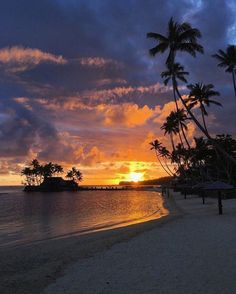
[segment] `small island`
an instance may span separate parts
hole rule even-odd
[[[45,164],[40,164],[38,160],[34,159],[29,165],[22,170],[21,174],[25,177],[24,186],[24,192],[48,192],[71,191],[79,191],[79,182],[82,181],[82,174],[76,167],[72,167],[66,174],[65,177],[68,179],[64,179],[59,175],[64,173],[63,167],[59,164],[50,162]]]

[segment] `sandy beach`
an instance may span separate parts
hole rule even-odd
[[[100,232],[78,238],[77,236],[35,244],[22,248],[17,248],[1,252],[1,280],[0,293],[7,293],[147,293],[234,293],[236,289],[236,236],[235,232],[236,220],[236,200],[223,200],[224,212],[223,216],[218,215],[216,199],[207,198],[205,206],[201,203],[201,199],[193,195],[184,200],[182,195],[175,194],[175,200],[167,198],[166,205],[171,214],[157,220],[108,231]]]
[[[181,215],[177,213],[176,218],[162,226],[157,227],[125,242],[115,245],[108,250],[99,253],[90,258],[81,260],[67,269],[64,276],[57,280],[43,291],[44,294],[55,293],[210,293],[236,293],[236,236],[235,232],[236,222],[236,200],[230,200],[224,201],[224,215],[220,216],[217,213],[216,199],[207,199],[206,204],[202,205],[201,200],[195,196],[188,197],[185,201],[182,196],[176,196],[176,203]]]

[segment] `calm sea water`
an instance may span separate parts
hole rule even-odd
[[[152,191],[87,191],[71,192],[49,193],[26,193],[21,191],[23,187],[0,187],[0,247],[20,245],[51,238],[66,236],[72,234],[82,234],[94,231],[123,226],[130,224],[157,218],[164,214],[162,207],[162,199],[159,193]]]

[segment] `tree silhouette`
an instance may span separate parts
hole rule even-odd
[[[195,57],[197,52],[203,53],[203,47],[197,42],[201,35],[200,31],[196,28],[192,28],[191,24],[185,22],[181,24],[174,21],[172,17],[169,21],[167,35],[165,36],[161,34],[151,32],[147,34],[147,37],[155,40],[159,43],[157,45],[149,50],[150,55],[154,56],[160,53],[163,53],[168,50],[168,56],[165,63],[173,67],[175,60],[176,53],[179,51],[186,52]]]
[[[150,143],[149,143],[152,147],[151,146],[150,150],[154,150],[158,161],[163,169],[169,176],[173,176],[174,175],[172,171],[169,169],[168,165],[164,166],[160,158],[160,157],[164,157],[166,158],[169,153],[165,147],[163,147],[161,143],[160,143],[157,139]],[[163,149],[164,148],[166,149]]]
[[[203,124],[206,132],[209,133],[207,129],[205,118],[208,114],[206,110],[205,106],[209,107],[212,103],[219,106],[223,106],[218,102],[209,98],[220,95],[218,91],[213,90],[214,86],[211,84],[206,85],[201,83],[197,83],[195,84],[191,84],[186,87],[190,90],[190,92],[188,98],[186,99],[189,109],[191,109],[196,106],[199,106],[202,116]]]
[[[71,179],[77,182],[78,182],[82,181],[83,177],[81,172],[75,167],[72,167],[72,169],[68,171],[66,177]]]
[[[232,74],[233,83],[235,96],[236,98],[236,83],[235,79],[236,69],[236,46],[234,45],[228,45],[228,48],[227,46],[226,51],[224,51],[220,49],[217,54],[212,55],[212,57],[216,58],[220,63],[219,62],[218,66],[221,67],[225,68],[225,71]]]
[[[21,173],[22,176],[25,176],[27,185],[31,186],[34,185],[40,185],[45,178],[49,178],[56,174],[63,173],[63,167],[58,164],[50,162],[45,164],[46,165],[41,165],[37,159],[33,159],[29,166],[24,168],[23,169]]]
[[[216,149],[228,160],[236,165],[236,159],[230,155],[220,146],[217,143],[210,135],[206,130],[204,126],[198,120],[186,103],[186,102],[180,93],[178,87],[177,79],[174,73],[174,67],[176,54],[179,52],[186,52],[195,57],[197,52],[203,53],[203,47],[198,43],[198,39],[201,38],[201,34],[198,29],[194,28],[188,23],[184,23],[180,24],[176,22],[171,18],[168,24],[167,36],[157,33],[148,33],[146,37],[156,40],[158,44],[154,47],[149,50],[150,56],[155,56],[168,50],[168,55],[166,61],[167,68],[171,68],[172,74],[172,82],[173,92],[177,92],[176,93],[190,117],[196,125],[208,139],[214,147]]]
[[[171,112],[167,118],[166,119],[166,120],[161,127],[162,130],[164,130],[164,135],[168,134],[170,137],[171,142],[173,151],[175,150],[175,146],[173,138],[173,135],[175,135],[179,133],[179,123],[176,119],[174,113],[175,112]]]
[[[185,76],[189,74],[188,72],[184,71],[184,67],[178,63],[174,63],[173,65],[171,64],[167,64],[167,70],[162,72],[161,75],[161,76],[164,80],[164,84],[167,85],[168,85],[169,81],[172,80],[172,85],[174,80],[176,81],[176,85],[178,85],[177,80],[179,80],[185,83],[187,83]],[[176,96],[176,90],[173,86],[173,95],[176,107],[177,112],[179,108]]]

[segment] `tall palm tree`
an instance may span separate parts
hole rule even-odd
[[[209,107],[212,103],[219,106],[223,106],[218,102],[210,98],[214,96],[220,96],[219,92],[218,92],[214,90],[214,86],[212,84],[208,84],[206,85],[201,83],[197,83],[195,84],[191,84],[186,87],[190,90],[190,92],[188,98],[186,99],[189,109],[191,109],[196,106],[199,106],[201,113],[204,127],[206,132],[209,134],[208,130],[207,129],[205,118],[208,114],[206,110],[205,106]]]
[[[167,65],[167,70],[161,73],[161,77],[164,78],[164,84],[167,85],[172,78],[176,81],[176,86],[178,85],[177,80],[179,80],[185,83],[187,83],[186,77],[185,76],[190,74],[186,71],[184,71],[184,67],[179,63],[174,63],[172,68],[170,65]],[[185,123],[184,123],[187,118],[184,109],[179,109],[177,100],[175,87],[173,87],[173,93],[174,99],[176,106],[176,120],[180,122],[179,123],[180,127],[188,148],[190,148],[189,142],[188,142],[185,134],[184,129],[187,130],[187,127]]]
[[[147,37],[155,40],[159,43],[157,45],[149,50],[150,56],[155,56],[160,53],[164,53],[168,49],[168,56],[166,60],[167,68],[168,66],[171,68],[172,76],[172,83],[173,91],[175,90],[178,96],[191,117],[203,133],[205,133],[204,127],[200,124],[192,112],[188,108],[178,89],[177,79],[174,73],[174,69],[175,59],[176,53],[180,51],[186,52],[195,57],[197,52],[203,53],[204,51],[202,46],[198,43],[198,39],[201,38],[201,32],[197,29],[192,27],[189,23],[185,23],[179,24],[178,22],[174,22],[172,17],[169,21],[168,26],[167,36],[157,33],[148,33]]]
[[[236,98],[236,83],[235,79],[236,71],[236,46],[234,45],[228,45],[228,48],[227,46],[226,51],[221,50],[218,50],[218,54],[215,54],[211,56],[215,58],[220,62],[217,66],[221,67],[225,68],[225,71],[232,74],[233,83],[235,95]]]
[[[181,24],[174,21],[172,17],[169,21],[167,35],[165,36],[161,34],[151,32],[147,34],[147,37],[155,40],[159,43],[154,47],[149,50],[149,51],[152,56],[155,56],[156,54],[163,53],[168,49],[168,56],[166,60],[166,64],[174,65],[175,60],[176,52],[181,51],[186,52],[195,57],[197,52],[203,53],[203,48],[197,41],[201,36],[200,30],[193,28],[190,24],[185,22]]]
[[[197,28],[193,28],[190,24],[185,22],[181,24],[174,21],[172,17],[169,21],[167,35],[165,36],[161,34],[157,33],[148,33],[147,37],[155,40],[159,43],[157,45],[149,50],[150,56],[155,56],[160,53],[163,53],[168,50],[168,56],[166,60],[167,70],[164,76],[164,78],[169,70],[172,78],[172,84],[174,96],[176,92],[181,101],[188,112],[190,112],[187,108],[186,104],[179,92],[178,89],[177,77],[176,72],[177,66],[175,66],[175,59],[177,52],[186,52],[195,57],[197,52],[202,53],[204,52],[202,45],[198,44],[198,39],[201,38],[201,33]],[[204,132],[204,129],[192,113],[189,113],[191,117],[200,129]],[[176,102],[177,109],[178,111],[178,106]],[[183,70],[180,67],[179,70]],[[182,78],[184,75],[182,73]],[[176,96],[174,100],[176,101]]]

